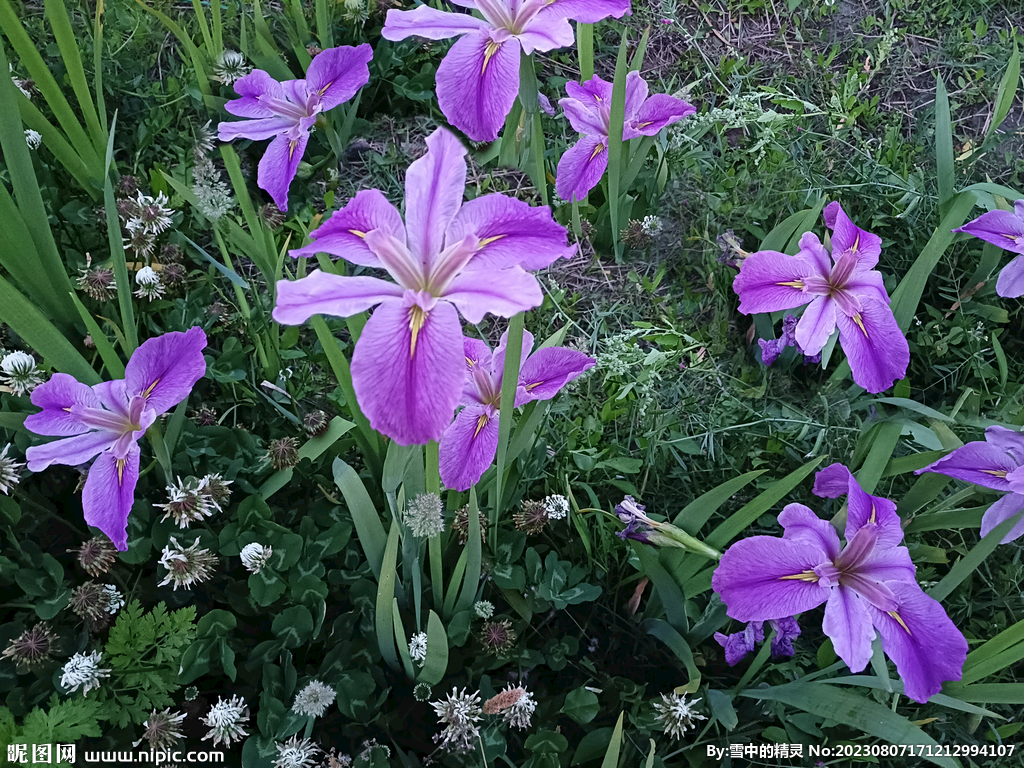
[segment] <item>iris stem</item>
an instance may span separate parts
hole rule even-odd
[[[159,424],[154,422],[147,431],[147,436],[153,449],[155,458],[161,469],[164,475],[165,480],[169,485],[173,475],[170,455]]]
[[[512,317],[509,322],[503,370],[499,417],[499,440],[497,450],[497,469],[490,518],[490,534],[492,547],[497,547],[497,520],[503,504],[503,486],[507,454],[518,382],[525,325],[525,314],[521,312]]]
[[[576,27],[577,43],[580,71],[580,78],[583,83],[592,78],[594,74],[594,60],[593,43],[594,37],[593,28],[593,24],[586,24],[577,22]]]
[[[525,164],[529,167],[524,168],[531,177],[544,205],[548,204],[547,184],[544,160],[544,137],[541,124],[539,104],[539,86],[536,76],[533,56],[522,53],[520,64],[520,82],[519,99],[524,111],[524,128],[529,128],[530,132],[529,150],[530,160]]]
[[[439,534],[428,539],[428,552],[433,603],[438,613],[443,611],[443,580],[442,557]],[[425,462],[425,484],[427,493],[432,493],[440,496],[439,457],[439,444],[435,441],[431,441],[426,445]]]

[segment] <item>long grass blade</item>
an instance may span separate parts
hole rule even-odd
[[[935,123],[936,156],[939,214],[944,216],[949,208],[949,202],[953,198],[955,178],[953,135],[948,94],[940,76],[936,76]]]
[[[44,4],[46,17],[49,21],[70,82],[97,153],[101,152],[106,143],[105,128],[100,122],[83,66],[78,46],[64,0],[45,0]]]
[[[621,179],[623,160],[623,133],[625,102],[625,83],[628,67],[627,62],[628,30],[624,27],[615,66],[609,126],[608,145],[608,160],[609,208],[616,261],[620,260],[625,246],[620,237],[621,228],[620,223],[621,202],[620,197],[624,192],[621,188]]]

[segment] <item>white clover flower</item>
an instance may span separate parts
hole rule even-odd
[[[337,695],[334,689],[319,681],[314,679],[305,686],[296,696],[292,709],[298,715],[308,717],[319,717],[323,715],[334,701]]]
[[[266,546],[254,542],[244,546],[240,552],[240,556],[244,567],[251,573],[258,573],[266,565],[273,553],[272,547],[268,545]]]
[[[6,354],[0,362],[0,378],[15,394],[20,396],[31,393],[34,388],[43,381],[43,375],[38,369],[35,359],[28,353],[21,351],[16,351]]]
[[[166,512],[160,520],[165,520],[169,517],[173,518],[181,529],[187,529],[193,522],[197,522],[212,515],[215,509],[220,509],[206,490],[207,477],[200,480],[189,478],[184,481],[179,477],[176,482],[165,487],[169,498],[168,503],[155,505]]]
[[[427,650],[427,633],[420,632],[413,635],[409,644],[409,653],[412,660],[422,666],[426,658]]]
[[[26,129],[24,133],[27,146],[32,150],[36,150],[40,146],[42,137],[41,134],[34,130],[30,129]]]
[[[125,604],[125,598],[114,585],[106,584],[103,588],[107,602],[105,609],[106,612],[112,615],[116,614]]]
[[[569,504],[568,499],[564,496],[556,494],[547,496],[544,500],[544,508],[548,515],[549,519],[563,519],[567,517],[569,510]]]
[[[250,717],[248,708],[241,697],[235,696],[228,700],[218,697],[218,702],[212,706],[208,714],[200,721],[212,729],[201,740],[212,739],[212,747],[222,743],[226,746],[230,746],[233,741],[239,741],[248,734],[243,725]]]
[[[316,763],[315,756],[322,751],[315,743],[306,738],[300,739],[296,733],[286,742],[276,744],[278,756],[274,763],[275,768],[312,768]]]
[[[215,146],[215,141],[217,137],[216,131],[211,126],[213,120],[208,120],[203,126],[195,130],[195,135],[194,156],[197,158],[205,157],[211,153]]]
[[[536,709],[537,703],[532,693],[521,687],[522,694],[511,706],[504,711],[503,718],[504,722],[515,728],[522,730],[528,728],[531,723],[532,715]]]
[[[172,582],[175,592],[179,585],[189,590],[195,584],[210,580],[219,558],[208,550],[199,547],[200,542],[198,538],[187,548],[182,547],[174,537],[170,537],[169,543],[163,550],[159,562],[167,571],[167,575],[157,586],[163,586]]]
[[[144,298],[151,301],[161,297],[164,291],[164,287],[158,274],[150,267],[146,266],[139,270],[136,274],[136,279],[137,289],[134,295],[139,298]]]
[[[88,691],[99,687],[101,678],[109,677],[110,669],[102,669],[98,666],[103,654],[97,651],[87,655],[78,652],[66,663],[62,669],[61,686],[70,692],[74,692],[79,686],[83,688],[83,696],[87,695]]]
[[[490,619],[494,613],[494,606],[490,601],[482,600],[484,601],[479,601],[474,604],[473,609],[476,616],[485,619]]]
[[[432,738],[438,743],[440,748],[456,753],[474,750],[479,736],[479,729],[476,723],[481,719],[482,711],[479,692],[469,694],[453,687],[452,693],[446,699],[431,703],[441,723],[445,725],[444,729]]]
[[[8,443],[0,452],[0,492],[9,495],[14,486],[18,485],[20,481],[20,471],[25,465],[7,456],[7,452],[12,446]]]
[[[643,230],[645,234],[652,237],[660,232],[662,228],[662,223],[660,217],[653,215],[649,215],[644,217],[641,224]]]
[[[667,735],[674,739],[679,739],[685,731],[695,727],[697,720],[706,720],[706,717],[696,713],[692,707],[702,699],[687,701],[684,695],[673,693],[668,695],[662,694],[662,702],[655,702],[654,707],[657,712],[656,718],[662,725]]]
[[[228,49],[219,54],[213,66],[213,79],[225,85],[231,85],[251,72],[251,67],[245,63],[245,57],[239,52]]]
[[[151,236],[155,236],[160,234],[171,226],[173,209],[169,208],[169,198],[161,191],[155,198],[137,191],[131,213],[127,221],[126,228],[131,232],[141,231]]]
[[[443,505],[439,496],[432,494],[419,494],[408,502],[404,517],[404,521],[415,537],[428,539],[438,535],[444,531],[444,524]]]

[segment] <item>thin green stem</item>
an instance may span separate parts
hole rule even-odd
[[[495,480],[495,492],[492,504],[490,525],[491,543],[495,548],[497,544],[497,522],[503,501],[503,486],[506,460],[515,404],[515,395],[518,382],[525,323],[525,313],[518,313],[509,320],[504,364],[499,416],[499,440],[497,450],[497,470]]]

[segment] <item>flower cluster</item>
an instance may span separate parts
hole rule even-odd
[[[336,697],[335,690],[318,680],[312,680],[297,694],[292,706],[292,710],[299,715],[313,718],[322,716],[334,701]]]
[[[0,362],[0,380],[5,385],[16,395],[20,396],[32,393],[35,388],[42,383],[44,376],[39,370],[33,356],[23,351],[16,351],[4,355]]]
[[[871,643],[877,630],[883,650],[895,662],[907,696],[921,703],[939,691],[943,681],[960,679],[968,644],[939,603],[924,593],[915,580],[915,569],[907,549],[899,545],[904,535],[894,502],[867,494],[845,466],[835,463],[816,474],[814,494],[830,498],[847,495],[846,544],[844,548],[834,527],[803,504],[788,504],[779,516],[784,537],[754,536],[734,543],[724,554],[711,582],[727,606],[729,616],[743,622],[781,621],[825,603],[823,630],[832,640],[835,652],[856,674],[865,668],[872,656]]]
[[[179,544],[175,537],[170,537],[168,545],[164,547],[158,563],[168,571],[159,586],[172,584],[175,591],[180,586],[189,590],[196,584],[204,582],[211,578],[219,561],[218,557],[207,549],[200,547],[200,539],[196,539],[186,548]]]
[[[434,736],[434,741],[438,743],[440,748],[453,753],[463,753],[474,749],[479,736],[479,728],[477,724],[481,718],[482,712],[479,691],[469,694],[464,690],[460,691],[453,687],[452,692],[447,698],[430,703],[444,727],[442,732]]]
[[[88,654],[76,653],[63,667],[61,677],[61,686],[69,692],[75,692],[80,686],[84,697],[91,690],[100,686],[102,678],[106,678],[110,676],[111,669],[102,669],[99,665],[103,655],[99,652],[95,651]]]
[[[219,696],[217,702],[201,720],[210,730],[201,740],[212,739],[212,745],[215,749],[220,743],[227,747],[235,741],[239,741],[248,735],[244,725],[250,716],[249,710],[240,696],[232,696],[228,701]]]

